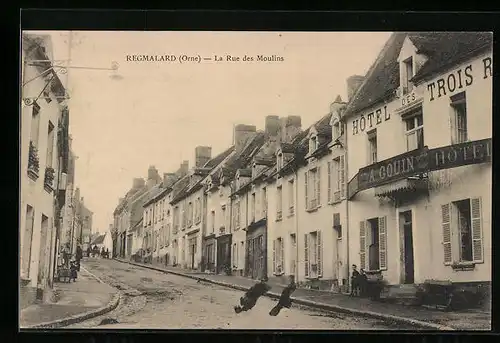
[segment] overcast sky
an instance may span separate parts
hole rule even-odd
[[[214,156],[231,145],[233,124],[252,124],[263,130],[265,115],[300,115],[304,129],[328,112],[329,105],[339,93],[346,100],[346,78],[354,74],[365,74],[391,33],[368,33],[234,32],[104,32],[80,31],[72,33],[71,56],[73,66],[107,68],[114,60],[119,63],[119,80],[110,77],[111,72],[99,70],[71,69],[68,74],[70,95],[70,131],[73,137],[73,149],[78,158],[76,165],[76,180],[86,204],[94,212],[93,227],[103,233],[107,229],[118,200],[131,187],[133,177],[146,177],[149,165],[155,165],[161,174],[175,171],[185,158],[193,165],[194,149],[197,145],[210,145]],[[126,62],[126,56],[131,54],[174,55],[186,54],[207,57],[231,55],[238,56],[275,55],[284,57],[284,62],[265,63],[237,62],[170,63],[166,62]],[[55,59],[67,59],[70,51],[67,32],[51,32]]]

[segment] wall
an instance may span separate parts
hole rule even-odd
[[[53,241],[54,230],[53,219],[54,221],[53,194],[44,190],[44,176],[47,163],[47,144],[53,144],[52,165],[57,174],[57,137],[55,133],[53,142],[49,143],[47,133],[49,120],[53,123],[56,134],[60,113],[59,103],[54,99],[48,104],[44,99],[38,99],[40,110],[39,114],[40,118],[38,147],[39,167],[38,177],[35,182],[27,175],[32,113],[33,106],[26,106],[23,101],[21,105],[20,142],[20,172],[21,186],[20,219],[21,265],[23,265],[23,257],[22,252],[29,247],[24,245],[26,226],[26,210],[28,205],[33,206],[35,216],[31,246],[30,273],[23,276],[30,279],[29,286],[33,287],[37,286],[39,256],[40,249],[45,249],[47,257],[50,253],[50,242]],[[47,82],[41,77],[23,86],[23,97],[37,97]],[[48,217],[47,245],[40,248],[41,226],[42,214]],[[23,77],[25,81],[36,77],[40,74],[33,66],[24,66]],[[44,275],[48,275],[48,266],[51,259],[47,259],[45,266],[47,269]],[[24,51],[22,58],[24,62]]]

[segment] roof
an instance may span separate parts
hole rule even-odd
[[[236,154],[230,158],[227,162],[224,167],[224,173],[229,176],[234,177],[236,170],[244,168],[249,165],[254,155],[260,148],[264,144],[266,137],[265,132],[257,132],[257,134],[250,139],[240,153]]]
[[[139,221],[134,225],[133,226],[129,231],[130,232],[134,232],[139,228],[142,226],[143,221],[143,217],[141,217]]]
[[[146,194],[146,199],[144,203],[143,202],[143,207],[147,207],[149,205],[154,202],[155,198],[165,189],[161,187],[161,183],[159,183],[151,188]]]
[[[173,187],[173,193],[171,202],[172,204],[177,202],[181,200],[184,196],[185,192],[188,189],[190,181],[190,175],[186,175],[177,182]]]
[[[408,37],[415,46],[419,53],[423,53],[429,59],[416,74],[412,80],[416,81],[423,78],[423,77],[448,66],[456,64],[469,56],[473,53],[492,46],[493,33],[489,32],[415,32],[408,33]]]
[[[358,112],[375,104],[393,95],[395,91],[399,86],[399,64],[397,60],[406,37],[410,39],[420,53],[424,54],[429,59],[418,71],[411,81],[417,81],[447,67],[458,63],[468,57],[491,46],[493,37],[492,33],[484,32],[399,32],[392,34],[381,51],[368,72],[364,81],[347,107],[349,113]]]
[[[242,169],[240,169],[238,170],[240,177],[251,177],[252,175],[252,169],[246,168]]]
[[[105,234],[101,235],[100,235],[96,238],[95,238],[91,244],[103,244],[105,236]]]
[[[232,146],[231,147],[227,149],[212,159],[205,163],[204,168],[214,168],[224,161],[234,150],[235,148],[236,147]]]
[[[399,86],[399,65],[397,61],[407,33],[398,32],[391,35],[379,55],[374,62],[367,73],[365,79],[349,104],[347,108],[348,112],[358,112],[370,106],[392,94]]]

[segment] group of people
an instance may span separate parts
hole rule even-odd
[[[351,286],[352,284],[350,296],[359,296],[363,297],[367,295],[368,285],[368,279],[366,274],[365,273],[364,269],[361,268],[359,272],[358,273],[357,267],[354,263],[354,265],[352,265]]]
[[[92,249],[91,249],[90,245],[87,249],[87,256],[90,257],[98,257],[105,258],[109,259],[110,257],[109,249],[107,248],[102,247],[100,251],[96,244]]]

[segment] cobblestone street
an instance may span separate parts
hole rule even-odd
[[[115,329],[122,328],[161,329],[306,329],[357,330],[416,329],[411,327],[404,328],[400,325],[382,322],[378,320],[354,317],[342,314],[328,313],[304,308],[294,305],[288,310],[284,309],[276,318],[268,315],[269,310],[275,305],[275,301],[265,297],[260,298],[255,308],[248,312],[237,315],[233,312],[233,307],[241,296],[241,292],[206,283],[201,283],[191,279],[124,264],[113,260],[90,260],[85,263],[85,268],[106,282],[122,290],[124,294],[119,306],[113,311],[102,316],[69,326],[68,328],[106,328]],[[104,319],[111,320],[113,324],[100,325]]]

